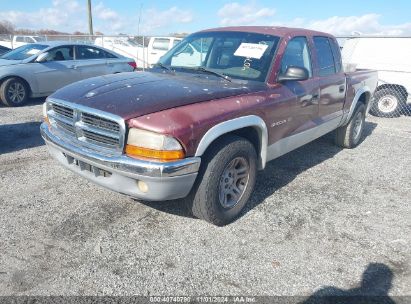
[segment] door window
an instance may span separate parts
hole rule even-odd
[[[94,47],[88,46],[78,46],[77,48],[76,59],[82,60],[95,59],[104,59],[106,58],[105,53],[106,52],[102,50]]]
[[[336,73],[336,69],[333,55],[331,46],[328,38],[326,37],[314,37],[314,44],[316,49],[318,62],[319,64],[319,69],[320,67],[319,74],[321,76],[325,76],[332,75]]]
[[[45,60],[46,61],[50,62],[51,61],[58,61],[73,60],[73,47],[71,46],[62,46],[64,47],[59,47],[52,49],[48,51],[48,55]]]
[[[313,76],[312,75],[312,71],[310,55],[308,44],[306,37],[295,37],[289,41],[283,56],[281,65],[281,69],[280,73],[283,74],[286,72],[288,67],[295,67],[306,68],[309,73],[309,77]]]

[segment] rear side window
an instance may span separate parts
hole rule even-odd
[[[335,64],[336,70],[337,73],[341,72],[342,68],[342,62],[340,49],[338,44],[335,39],[330,39],[330,44],[331,44],[334,57]]]
[[[105,57],[108,58],[118,58],[116,56],[108,52],[104,51]]]
[[[320,70],[319,73],[320,76],[325,76],[332,75],[336,73],[336,71],[333,54],[331,46],[328,38],[326,37],[314,37],[314,44],[316,49],[318,62]]]
[[[284,74],[287,70],[288,67],[299,67],[307,69],[311,78],[312,72],[311,64],[310,53],[307,40],[305,37],[295,37],[289,41],[283,56],[281,64],[281,74]]]
[[[170,39],[164,38],[155,38],[153,42],[153,46],[152,47],[153,49],[162,50],[167,50],[169,49]]]
[[[76,59],[84,60],[87,59],[103,59],[105,58],[105,54],[106,52],[97,48],[96,48],[89,46],[78,46],[77,48]]]

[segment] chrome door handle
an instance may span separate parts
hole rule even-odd
[[[73,69],[77,69],[77,66],[75,65],[71,65],[70,68]]]
[[[341,85],[340,87],[339,85],[339,92],[342,93],[345,91],[345,85]]]

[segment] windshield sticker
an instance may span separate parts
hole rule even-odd
[[[247,43],[241,43],[237,50],[235,51],[234,56],[237,56],[251,58],[259,59],[261,58],[268,47],[268,45],[261,44]]]

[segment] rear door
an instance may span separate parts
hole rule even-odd
[[[318,66],[317,71],[319,78],[320,91],[319,114],[324,122],[341,116],[345,99],[346,89],[346,78],[342,68],[340,52],[336,41],[328,37],[318,36],[314,36],[313,40],[315,48]]]
[[[64,86],[81,79],[80,73],[76,68],[76,63],[73,57],[73,45],[67,45],[65,46],[60,46],[49,50],[46,61],[38,63],[39,62],[28,63],[30,65],[38,85],[38,91],[41,93],[51,93]]]
[[[83,45],[76,45],[76,53],[77,68],[80,72],[82,79],[108,74],[109,72],[107,64],[107,60],[105,54],[106,52],[102,49],[91,46]]]

